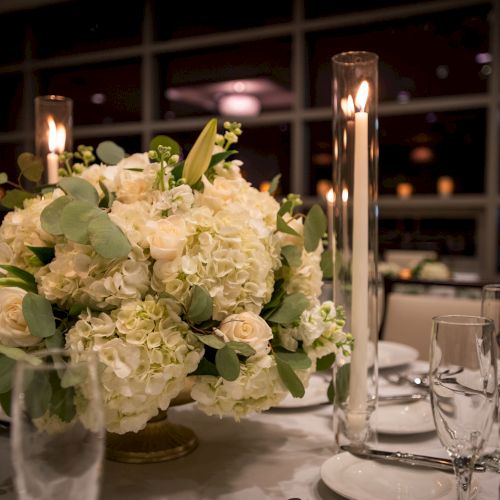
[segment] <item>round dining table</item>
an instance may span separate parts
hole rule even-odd
[[[193,429],[199,438],[199,446],[189,455],[172,461],[152,464],[128,464],[105,461],[102,478],[101,500],[257,500],[274,499],[326,500],[344,498],[336,493],[323,482],[320,471],[322,464],[333,455],[332,405],[326,404],[274,409],[242,419],[238,422],[231,418],[209,417],[198,410],[193,403],[168,409],[168,418]],[[404,435],[378,435],[377,448],[445,456],[445,452],[439,442],[434,431]],[[13,500],[17,498],[13,484],[13,475],[8,431],[0,431],[0,500]],[[483,472],[475,474],[478,487],[477,500],[499,499],[500,474]],[[392,468],[395,480],[400,470],[399,466],[386,465]],[[399,499],[424,498],[403,494]]]

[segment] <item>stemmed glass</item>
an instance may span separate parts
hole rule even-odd
[[[457,491],[459,500],[470,499],[472,469],[490,434],[495,417],[497,402],[497,393],[496,340],[494,336],[494,325],[491,319],[478,316],[457,316],[440,316],[433,318],[432,336],[430,354],[430,386],[433,415],[439,439],[452,459],[457,480]]]
[[[103,459],[105,433],[104,428],[104,413],[98,376],[97,359],[91,355],[83,362],[72,362],[66,351],[59,349],[38,352],[27,360],[17,361],[14,376],[12,410],[12,449],[16,486],[20,500],[61,500],[70,498],[74,500],[97,500]]]
[[[500,328],[500,284],[489,284],[482,287],[481,302],[481,315],[493,320],[495,324],[495,333],[497,344],[497,356],[500,356]],[[497,417],[498,432],[496,438],[496,450],[492,453],[482,457],[489,462],[489,465],[496,466],[500,471],[500,407]],[[499,377],[498,381],[500,389],[500,370],[498,374]]]

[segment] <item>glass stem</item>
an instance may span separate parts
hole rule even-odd
[[[470,497],[472,472],[473,462],[470,457],[456,457],[453,462],[456,477],[457,485],[457,498],[460,500],[469,500]]]

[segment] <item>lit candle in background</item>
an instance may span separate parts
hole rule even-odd
[[[403,182],[405,183],[401,183],[397,184],[397,193],[398,197],[403,198],[410,198],[413,192],[413,186],[411,183]]]
[[[355,112],[354,123],[354,163],[353,222],[352,288],[352,315],[351,328],[354,339],[354,347],[351,359],[349,395],[350,393],[349,408],[354,411],[365,411],[367,407],[367,379],[369,327],[368,323],[369,303],[368,287],[369,271],[369,223],[368,219],[369,207],[369,187],[368,156],[369,152],[368,137],[368,114],[364,109],[368,98],[369,88],[367,81],[362,81],[356,96],[356,105],[359,111]],[[355,424],[358,431],[367,424],[361,417]]]
[[[332,187],[330,188],[326,195],[327,208],[328,226],[328,248],[334,250],[333,234],[334,214],[335,194]]]
[[[440,196],[445,197],[452,195],[454,191],[454,179],[448,176],[442,176],[438,178],[437,185],[437,189]]]
[[[56,184],[58,181],[59,159],[59,154],[63,152],[64,150],[66,139],[66,128],[62,125],[58,125],[56,128],[56,124],[52,116],[48,116],[48,146],[49,152],[47,156],[47,180],[48,184]]]

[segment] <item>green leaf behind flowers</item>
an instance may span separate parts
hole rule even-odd
[[[110,192],[104,182],[100,181],[99,180],[99,185],[104,195],[102,199],[101,199],[99,203],[99,207],[104,208],[111,208],[111,207],[113,203],[116,198],[116,194],[114,192]]]
[[[305,392],[304,386],[301,381],[292,368],[289,364],[278,357],[276,357],[276,362],[279,375],[284,384],[290,392],[294,398],[300,398],[304,396]]]
[[[11,391],[4,393],[0,393],[0,405],[6,415],[11,415],[11,401],[12,395]]]
[[[8,182],[8,174],[4,172],[0,172],[0,184],[4,184]]]
[[[87,244],[89,241],[89,229],[90,221],[95,218],[100,216],[103,213],[97,206],[86,201],[75,200],[67,204],[61,212],[59,224],[64,234],[67,239],[82,244]]]
[[[317,249],[321,239],[327,228],[327,219],[321,207],[316,204],[309,210],[304,223],[304,247],[307,252],[311,252]]]
[[[12,265],[0,264],[0,268],[6,270],[8,273],[13,275],[20,279],[28,285],[35,291],[37,290],[36,283],[34,276],[30,273],[24,270]]]
[[[54,247],[41,247],[27,246],[28,249],[39,259],[41,263],[45,265],[49,263],[54,259],[55,255],[55,251]]]
[[[333,279],[333,254],[331,248],[323,252],[321,256],[320,266],[322,271],[323,277],[325,279]]]
[[[237,380],[240,372],[240,363],[237,355],[235,351],[226,345],[226,346],[221,349],[217,350],[215,358],[215,364],[220,376],[229,381]]]
[[[52,392],[50,402],[50,413],[56,415],[64,422],[70,422],[76,414],[76,409],[74,401],[75,393],[74,387],[70,386],[64,386],[64,375],[62,381],[57,372],[52,372],[50,375],[49,380]]]
[[[280,180],[282,175],[283,174],[278,174],[272,178],[268,191],[271,195],[276,193],[278,189]]]
[[[97,216],[91,219],[88,225],[88,232],[91,245],[100,256],[110,259],[124,258],[128,255],[132,248],[127,238],[120,228],[114,224],[106,213],[102,212]]]
[[[63,231],[60,225],[60,221],[61,213],[65,206],[72,202],[72,198],[69,196],[63,196],[56,199],[42,210],[40,218],[41,225],[44,230],[50,234],[55,235],[62,235]]]
[[[205,289],[197,285],[195,285],[192,292],[190,304],[187,313],[187,319],[194,323],[201,323],[208,320],[212,317],[213,309],[213,302],[211,297]]]
[[[56,331],[55,320],[52,309],[51,303],[43,297],[34,293],[28,292],[23,299],[22,308],[23,314],[31,334],[36,337],[46,338],[54,335]]]
[[[19,155],[17,159],[17,163],[20,169],[22,176],[29,180],[33,182],[39,182],[42,176],[44,170],[44,166],[42,160],[31,153],[25,152]]]
[[[300,248],[294,245],[287,245],[281,248],[281,253],[287,262],[290,267],[299,267],[301,263],[301,255],[302,253]]]
[[[219,349],[223,348],[226,344],[218,337],[212,334],[200,334],[195,332],[194,335],[203,343],[215,349]]]
[[[27,199],[34,198],[35,194],[25,191],[18,189],[12,189],[7,191],[4,197],[1,202],[3,206],[9,209],[22,208],[25,200]]]
[[[306,369],[311,367],[311,361],[305,352],[295,352],[279,351],[275,350],[274,353],[276,358],[283,362],[287,363],[291,368],[296,369]]]
[[[321,371],[330,369],[335,361],[336,357],[336,353],[330,353],[316,360],[316,369],[317,371]]]
[[[285,296],[280,306],[268,319],[271,322],[287,325],[292,323],[298,320],[305,309],[309,306],[309,302],[305,295],[301,292],[297,292],[286,296]]]
[[[12,380],[13,372],[16,361],[0,353],[0,394],[8,392],[12,387]]]
[[[217,377],[219,376],[219,372],[218,372],[216,367],[215,364],[209,361],[205,358],[203,357],[200,361],[197,368],[194,372],[191,373],[191,375],[209,375]]]
[[[112,141],[103,141],[97,146],[96,151],[97,156],[105,163],[109,165],[115,165],[121,160],[125,157],[125,153],[124,149]]]
[[[248,344],[244,342],[231,341],[226,344],[226,345],[236,353],[241,355],[245,357],[249,357],[255,355],[256,351]]]
[[[168,136],[164,135],[156,135],[151,141],[149,146],[149,150],[157,151],[159,146],[170,147],[172,155],[180,155],[182,151],[181,147],[177,141]]]
[[[99,196],[97,191],[91,183],[82,178],[72,176],[70,177],[65,177],[60,179],[58,183],[65,193],[72,196],[75,200],[84,201],[96,206],[99,201]]]
[[[278,215],[282,216],[287,213],[290,213],[292,216],[293,210],[293,203],[289,200],[282,203],[278,212]]]
[[[298,233],[290,226],[285,222],[282,216],[278,213],[276,222],[277,224],[277,230],[281,232],[299,237],[300,237],[299,233]]]

